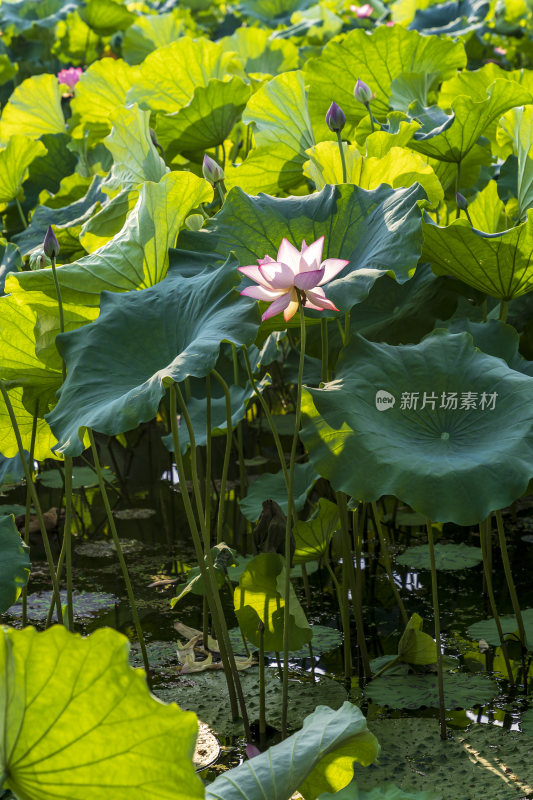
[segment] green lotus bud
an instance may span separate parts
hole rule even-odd
[[[224,171],[216,161],[206,154],[204,156],[202,168],[203,175],[206,180],[213,185],[223,180],[225,176]]]
[[[457,207],[461,210],[466,211],[467,207],[468,207],[468,203],[466,199],[460,192],[456,192],[456,201]]]
[[[56,259],[60,251],[59,243],[53,231],[51,226],[49,226],[44,240],[43,246],[44,252],[47,257],[51,259]]]
[[[363,80],[358,79],[354,89],[354,96],[356,100],[360,102],[367,107],[371,101],[375,98],[375,95],[367,84],[362,81]]]
[[[329,129],[333,132],[340,132],[345,127],[346,118],[342,109],[334,102],[332,102],[326,115],[326,123]]]

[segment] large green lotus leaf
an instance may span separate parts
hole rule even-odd
[[[471,624],[466,631],[470,637],[477,640],[483,639],[493,646],[500,646],[500,639],[494,617]],[[521,611],[522,618],[526,634],[529,649],[533,649],[533,608],[526,608]],[[500,617],[501,626],[504,635],[515,634],[518,638],[518,623],[515,615],[504,615]],[[513,637],[505,636],[508,639]]]
[[[511,229],[495,234],[489,234],[473,229],[467,220],[459,218],[444,228],[434,224],[427,215],[423,225],[424,242],[422,257],[430,262],[435,273],[441,275],[453,275],[468,284],[491,296],[504,300],[509,300],[527,293],[533,285],[533,268],[530,257],[533,246],[533,211],[529,210],[527,221]]]
[[[437,719],[410,718],[373,720],[369,726],[381,744],[380,761],[369,769],[355,768],[355,780],[362,790],[371,791],[375,785],[390,780],[407,791],[416,791],[432,793],[436,790],[441,793],[442,800],[478,800],[482,796],[504,800],[517,800],[528,795],[533,784],[533,742],[516,730],[508,731],[495,724],[474,724],[463,730],[449,728],[446,741],[440,739]]]
[[[354,126],[367,112],[363,105],[354,99],[353,90],[358,78],[367,83],[377,96],[372,103],[373,112],[379,116],[388,113],[392,80],[403,72],[418,73],[433,73],[435,82],[453,75],[466,64],[466,56],[462,42],[455,43],[449,39],[423,36],[415,31],[408,31],[398,24],[393,27],[381,26],[372,31],[372,36],[360,29],[352,31],[339,41],[333,41],[325,46],[320,56],[309,60],[305,67],[306,82],[309,86],[309,108],[313,124],[320,125],[320,138],[328,138],[324,117],[332,99],[339,104],[346,114],[348,124],[342,133],[348,138],[353,134]]]
[[[414,613],[410,618],[398,643],[398,655],[401,662],[408,664],[424,666],[437,663],[437,652],[435,640],[430,635],[423,632],[423,621],[419,614]]]
[[[72,138],[66,133],[50,133],[41,135],[40,140],[47,149],[46,155],[37,156],[29,167],[28,178],[24,181],[23,190],[25,198],[22,208],[33,209],[40,200],[40,196],[43,191],[54,193],[58,191],[62,180],[73,172],[77,165],[77,158],[69,148]]]
[[[45,133],[65,133],[65,123],[61,106],[61,97],[59,91],[59,83],[55,75],[43,74],[33,76],[25,80],[15,89],[3,111],[0,120],[0,141],[7,143],[11,136],[20,134],[35,140]]]
[[[66,64],[70,63],[77,66],[91,64],[100,58],[101,48],[101,39],[81,18],[77,10],[67,15],[65,19],[59,21],[55,30],[55,42],[52,47],[52,52],[61,63]]]
[[[475,346],[484,352],[496,357],[503,358],[513,370],[529,375],[533,375],[533,363],[522,356],[519,351],[520,338],[516,330],[512,325],[493,319],[477,323],[467,319],[451,319],[447,325],[450,332],[455,333],[466,331],[472,336]]]
[[[137,17],[132,25],[126,31],[122,40],[122,54],[125,60],[131,65],[140,64],[150,53],[159,48],[170,44],[184,34],[187,29],[195,27],[189,13],[186,17],[187,11],[181,10],[181,17],[178,11],[175,9],[168,13],[160,13]]]
[[[25,407],[23,401],[23,388],[16,387],[8,390],[9,397],[16,417],[24,449],[29,452],[32,438],[33,416]],[[36,460],[41,461],[48,458],[58,458],[51,450],[58,442],[53,435],[48,424],[41,415],[48,409],[44,408],[37,420],[34,454]],[[0,451],[4,456],[12,457],[18,454],[18,446],[14,431],[3,397],[0,397]]]
[[[132,670],[127,663],[129,643],[125,637],[110,628],[100,629],[87,638],[71,634],[62,626],[55,626],[41,634],[31,627],[21,630],[4,629],[0,634],[0,661],[2,674],[9,676],[9,690],[2,698],[1,768],[5,787],[10,789],[22,800],[49,800],[60,797],[84,800],[88,797],[141,798],[204,798],[204,789],[191,764],[198,727],[196,714],[181,711],[176,705],[165,706],[150,696],[142,670]]]
[[[92,467],[86,466],[72,466],[72,489],[97,487],[99,484],[98,475]],[[44,470],[38,474],[37,478],[42,486],[49,488],[63,488],[64,484],[64,469],[53,468]],[[104,481],[111,482],[115,479],[115,475],[109,467],[105,467],[101,470]]]
[[[57,274],[64,303],[71,303],[75,306],[99,307],[101,290],[120,292],[152,286],[163,279],[167,273],[169,260],[168,249],[174,242],[177,233],[191,209],[212,198],[212,189],[207,182],[188,172],[173,172],[165,175],[159,183],[147,182],[143,185],[136,207],[128,217],[121,231],[99,250],[71,264],[58,267]],[[50,298],[56,297],[51,268],[29,273],[19,273],[6,281],[7,290],[14,294],[31,291],[45,294]]]
[[[490,7],[488,0],[457,0],[453,2],[443,2],[424,9],[417,9],[410,28],[422,32],[426,35],[465,35],[479,29],[486,17]]]
[[[468,205],[468,210],[473,228],[488,233],[494,233],[501,232],[509,227],[506,216],[504,204],[499,198],[496,181],[491,180],[475,197]]]
[[[120,59],[104,58],[93,63],[82,75],[76,86],[75,95],[71,102],[74,123],[80,121],[80,132],[73,130],[77,138],[83,138],[84,130],[88,126],[95,127],[100,133],[102,138],[110,132],[111,127],[109,119],[116,109],[125,105],[127,93],[138,77],[138,69],[130,66]]]
[[[483,100],[475,100],[462,94],[451,103],[455,117],[452,125],[438,135],[424,139],[413,139],[410,146],[414,149],[426,155],[443,161],[460,163],[474,146],[481,135],[485,135],[489,125],[512,107],[532,102],[532,95],[530,91],[515,82],[506,80],[496,80],[487,91],[487,97]]]
[[[22,589],[27,583],[30,571],[29,547],[22,540],[12,515],[0,516],[0,614],[4,613],[17,599]]]
[[[344,312],[365,298],[376,279],[388,272],[393,273],[400,283],[406,282],[415,269],[420,253],[421,224],[418,202],[426,196],[420,185],[395,190],[382,186],[370,192],[351,185],[326,186],[322,191],[304,197],[274,198],[267,195],[251,196],[236,188],[229,192],[223,207],[215,217],[207,221],[201,232],[182,232],[177,245],[187,250],[217,254],[220,259],[225,259],[228,252],[234,251],[241,264],[251,264],[268,254],[275,257],[284,236],[299,249],[304,238],[309,244],[324,235],[324,258],[334,257],[350,260],[350,264],[326,287],[326,294]]]
[[[9,138],[7,147],[0,151],[0,203],[7,203],[19,196],[22,184],[28,174],[28,168],[35,158],[46,154],[47,150],[42,142],[33,140],[23,135],[14,135]]]
[[[504,158],[512,154],[517,157],[518,165],[516,195],[518,202],[518,218],[521,220],[525,218],[527,209],[533,205],[533,160],[531,154],[533,150],[533,106],[520,106],[509,111],[500,119],[496,137],[500,150],[499,154]]]
[[[40,0],[15,0],[15,2],[2,3],[1,19],[4,32],[13,33],[22,33],[28,38],[32,38],[33,30],[54,28],[61,19],[80,4],[80,0],[48,0],[44,2]]]
[[[122,230],[129,214],[134,210],[139,198],[139,188],[129,190],[125,189],[117,194],[98,211],[88,218],[82,227],[79,237],[80,243],[87,253],[93,253],[101,248]]]
[[[385,674],[371,681],[364,691],[370,701],[378,705],[406,709],[417,709],[421,707],[438,708],[439,704],[438,682],[436,673],[420,673],[401,675]],[[458,708],[470,708],[475,705],[486,705],[498,692],[497,684],[483,676],[457,673],[451,674],[444,674],[444,691],[445,707],[449,709]]]
[[[331,627],[314,624],[311,625],[312,633],[312,638],[311,643],[314,656],[329,652],[339,647],[342,643],[343,637],[340,631]],[[246,651],[244,646],[242,634],[239,627],[228,630],[228,633],[234,654],[244,655]],[[308,643],[298,650],[291,652],[291,659],[301,658],[302,659],[311,657]],[[258,648],[250,642],[246,642],[249,652],[257,652]],[[0,513],[2,513],[2,506],[0,506]],[[21,507],[23,512],[25,507]],[[274,651],[270,652],[274,655]]]
[[[522,714],[521,723],[521,731],[531,737],[533,737],[533,709],[529,709],[529,710]]]
[[[228,164],[225,170],[225,184],[228,190],[237,187],[251,195],[263,192],[273,195],[290,193],[304,186],[304,179],[302,171],[302,156],[294,151],[291,145],[281,142],[252,149],[243,163],[236,165]]]
[[[134,14],[127,9],[124,5],[113,0],[88,0],[87,4],[80,9],[78,13],[84,22],[93,30],[101,36],[108,36],[120,30],[124,30],[132,24],[136,18]]]
[[[315,560],[323,556],[327,549],[330,540],[334,532],[340,525],[338,506],[325,498],[321,498],[315,512],[311,518],[304,522],[299,520],[294,527],[293,532],[295,540],[295,550],[293,558],[293,563],[297,564]]]
[[[443,795],[431,791],[413,792],[404,790],[391,783],[383,783],[367,792],[359,789],[358,783],[355,779],[346,787],[335,794],[327,793],[321,794],[318,800],[443,800]]]
[[[492,61],[475,70],[462,70],[443,82],[440,88],[438,98],[441,108],[449,108],[454,100],[460,95],[466,95],[477,101],[482,101],[486,99],[488,88],[497,80],[505,80],[518,83],[533,94],[533,75],[530,70],[519,69],[507,70]]]
[[[168,170],[163,160],[156,149],[151,139],[149,125],[150,112],[141,110],[137,105],[133,104],[127,108],[119,108],[108,118],[113,127],[110,135],[103,141],[113,157],[114,164],[106,183],[112,188],[127,189],[147,181],[159,182]]]
[[[448,570],[455,571],[476,566],[482,561],[482,553],[480,548],[467,546],[463,543],[457,544],[445,544],[437,543],[434,548],[436,568],[440,570]],[[397,563],[416,569],[431,569],[429,550],[428,545],[418,545],[407,549],[396,559]]]
[[[242,72],[242,65],[233,53],[224,51],[220,45],[205,38],[195,40],[187,36],[183,36],[165,47],[161,47],[149,54],[139,68],[139,76],[128,93],[128,103],[136,102],[157,112],[172,113],[187,105],[198,86],[207,86],[210,79],[224,80],[225,76]]]
[[[443,189],[432,168],[417,154],[406,148],[392,147],[383,158],[363,156],[355,145],[344,145],[344,151],[347,175],[347,182],[369,190],[377,188],[381,184],[386,184],[394,188],[411,186],[418,182],[425,190],[432,207],[437,206],[444,197]],[[338,142],[322,142],[307,150],[310,160],[305,162],[303,169],[305,175],[313,181],[317,189],[321,189],[328,184],[340,184],[344,182]]]
[[[280,38],[272,39],[268,31],[257,27],[240,27],[231,35],[217,41],[226,51],[236,52],[243,63],[247,73],[260,73],[268,75],[274,75],[298,68],[298,49],[290,40]]]
[[[240,345],[253,343],[258,325],[257,308],[253,301],[244,301],[234,290],[239,277],[236,270],[226,264],[217,270],[184,280],[180,275],[173,276],[147,289],[123,294],[102,293],[100,316],[93,324],[58,337],[57,346],[67,365],[67,378],[61,390],[59,402],[48,420],[60,443],[59,451],[78,455],[84,448],[78,432],[87,427],[109,435],[115,435],[134,428],[156,416],[160,401],[171,381],[179,382],[189,376],[204,378],[215,365],[222,340]]]
[[[206,790],[207,800],[260,800],[267,797],[287,800],[298,788],[308,800],[315,800],[322,791],[335,791],[346,785],[352,778],[354,760],[366,767],[378,757],[379,747],[376,737],[369,733],[362,711],[346,701],[338,711],[320,705],[305,721],[302,729],[281,743],[270,748],[264,753],[219,776]]]
[[[288,507],[287,490],[283,472],[281,471],[274,473],[264,473],[250,484],[247,495],[240,502],[240,508],[243,515],[249,520],[253,522],[257,521],[262,511],[262,502],[268,499],[275,500],[286,514]],[[317,478],[316,471],[309,462],[304,464],[296,464],[294,470],[294,484],[293,493],[295,506],[297,511],[301,510],[305,504],[307,496]]]
[[[249,562],[239,579],[239,583],[234,592],[234,607],[239,626],[243,633],[255,646],[259,648],[259,633],[258,626],[261,621],[264,625],[264,650],[282,651],[284,634],[284,598],[285,564],[284,558],[276,553],[261,553]],[[291,584],[290,589],[289,646],[290,650],[297,650],[312,639],[312,631]]]
[[[0,236],[0,296],[4,295],[4,287],[7,276],[10,272],[16,272],[20,270],[22,266],[22,260],[20,252],[17,246],[11,242],[7,242],[7,240]]]
[[[116,607],[119,601],[115,595],[104,592],[89,592],[73,590],[73,606],[75,618],[92,618]],[[27,602],[27,615],[29,620],[33,622],[44,622],[47,618],[53,597],[53,591],[43,591],[28,595]],[[7,613],[11,616],[17,618],[22,617],[22,603],[11,606]],[[60,595],[62,606],[67,602],[67,590],[61,590]],[[54,614],[53,620],[57,622],[57,615]]]
[[[301,9],[305,8],[311,4],[312,0],[241,0],[239,7],[242,13],[246,16],[250,16],[263,22],[273,27],[283,21],[287,23],[294,13]]]
[[[178,153],[202,151],[222,144],[238,121],[251,93],[250,86],[235,75],[228,80],[210,79],[206,86],[196,87],[191,100],[178,111],[172,114],[159,114],[155,128],[158,140],[165,153],[166,160],[172,160]]]
[[[448,334],[441,331],[414,346],[392,346],[367,342],[358,336],[348,344],[338,363],[336,379],[321,389],[304,389],[302,438],[317,473],[329,479],[333,487],[361,500],[374,501],[387,494],[393,494],[433,521],[452,521],[460,525],[474,524],[486,518],[493,509],[505,507],[524,493],[532,473],[533,423],[533,379],[511,370],[502,360],[476,350],[469,334]]]

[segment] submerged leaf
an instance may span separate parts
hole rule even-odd
[[[14,517],[10,514],[0,516],[0,614],[4,613],[17,599],[23,587],[27,583],[30,571],[29,547],[23,542],[14,522]]]

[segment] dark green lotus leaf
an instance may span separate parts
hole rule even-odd
[[[494,617],[474,623],[468,627],[467,632],[470,637],[477,640],[483,639],[491,645],[496,646],[500,646],[500,640],[496,624]],[[511,641],[514,637],[505,635],[516,634],[518,637],[518,623],[514,615],[504,615],[499,617],[504,636]],[[533,649],[533,608],[528,608],[521,611],[529,649]]]
[[[22,260],[20,252],[16,245],[0,237],[0,295],[4,295],[4,284],[8,273],[18,271],[22,265]]]
[[[435,560],[437,569],[454,571],[469,568],[478,565],[482,560],[482,553],[480,548],[467,546],[463,543],[457,544],[444,544],[436,543],[435,548]],[[396,558],[397,563],[415,569],[431,569],[428,545],[420,545],[409,548]]]
[[[250,16],[259,20],[264,23],[274,27],[281,22],[288,22],[293,13],[299,10],[307,8],[311,4],[312,0],[241,0],[239,7],[242,13],[246,16]]]
[[[211,79],[206,86],[197,87],[190,101],[178,111],[168,115],[158,114],[155,128],[159,144],[163,149],[168,162],[177,155],[185,152],[194,153],[218,146],[223,143],[239,120],[250,96],[251,87],[238,77],[234,76],[228,81]]]
[[[483,23],[490,7],[488,0],[453,0],[430,6],[426,8],[417,8],[414,19],[409,28],[422,32],[425,36],[438,34],[447,35],[458,34],[463,36],[479,28]]]
[[[0,516],[9,515],[19,516],[25,513],[25,506],[18,504],[4,504],[0,506]]]
[[[386,673],[367,684],[365,692],[370,701],[378,705],[404,709],[418,709],[422,707],[438,708],[439,704],[437,673],[396,675]],[[454,673],[444,675],[444,689],[445,705],[447,709],[462,708],[470,709],[475,705],[483,705],[490,701],[499,691],[496,683],[480,675]]]
[[[267,195],[251,196],[236,188],[230,191],[220,212],[208,222],[201,232],[182,231],[178,239],[178,247],[216,255],[222,261],[229,251],[234,251],[241,265],[252,264],[267,254],[275,257],[284,236],[299,248],[304,239],[309,243],[325,235],[324,258],[334,257],[350,260],[350,264],[326,286],[326,295],[344,312],[366,297],[377,278],[387,273],[392,274],[400,284],[406,282],[414,270],[420,254],[420,214],[418,204],[425,196],[423,189],[417,184],[409,188],[395,190],[385,186],[369,191],[351,185],[327,186],[321,191],[305,197],[274,198]]]
[[[149,663],[152,668],[159,668],[171,666],[177,666],[177,646],[175,642],[171,641],[151,641],[146,643]],[[137,642],[131,644],[129,655],[129,663],[136,668],[143,668],[143,663],[140,646]]]
[[[100,36],[108,36],[120,30],[124,30],[136,20],[135,15],[126,8],[126,6],[113,0],[88,0],[87,4],[81,8],[78,12],[82,20]]]
[[[327,793],[321,794],[318,800],[443,800],[443,795],[432,791],[405,791],[399,788],[394,783],[382,783],[369,791],[359,790],[358,781],[354,780],[346,787],[335,794]]]
[[[9,677],[9,692],[5,692],[0,725],[0,788],[11,788],[16,797],[31,800],[67,797],[71,800],[85,800],[90,797],[112,797],[116,800],[140,800],[146,797],[162,800],[199,800],[204,797],[204,788],[194,771],[192,761],[198,729],[197,715],[182,712],[176,705],[165,706],[155,700],[148,690],[144,671],[131,669],[127,662],[129,643],[126,637],[107,627],[85,637],[71,633],[57,624],[41,634],[29,626],[23,630],[1,629],[0,634],[0,674]]]
[[[490,319],[483,323],[479,323],[466,319],[452,319],[446,326],[451,333],[456,333],[465,331],[471,335],[476,346],[484,352],[490,355],[504,359],[510,367],[516,371],[529,375],[533,375],[533,363],[522,356],[519,351],[520,338],[514,326],[495,319]]]
[[[290,40],[279,38],[271,38],[269,31],[250,26],[237,28],[235,32],[217,41],[226,51],[236,52],[241,59],[247,73],[260,73],[268,75],[274,75],[297,69],[299,61],[297,47]]]
[[[17,455],[11,458],[7,458],[0,454],[0,487],[17,483],[24,477],[24,470],[19,455]]]
[[[177,595],[170,600],[170,605],[173,609],[181,599],[185,597],[190,593],[199,596],[205,596],[205,587],[203,578],[199,565],[188,570],[186,584],[177,584]],[[235,563],[235,559],[232,550],[223,543],[221,543],[211,548],[211,555],[214,565],[214,575],[219,588],[224,584],[227,568]],[[204,567],[207,568],[208,564],[207,556],[204,556]]]
[[[531,737],[533,737],[533,709],[529,709],[529,710],[522,714],[521,725],[521,731]]]
[[[487,234],[473,229],[466,219],[455,220],[451,225],[444,227],[437,226],[426,216],[423,227],[424,235],[423,257],[430,262],[437,275],[453,275],[468,284],[493,297],[505,300],[520,296],[530,291],[533,285],[533,267],[530,256],[533,245],[533,211],[528,211],[528,221],[501,233]]]
[[[139,64],[152,52],[159,47],[166,46],[186,33],[188,22],[185,9],[180,9],[183,15],[181,19],[175,8],[173,12],[165,13],[160,13],[136,17],[134,24],[127,28],[122,41],[122,56],[128,64],[133,65]]]
[[[426,37],[397,25],[391,28],[382,25],[373,30],[372,35],[360,29],[349,32],[339,41],[335,40],[326,45],[318,57],[308,60],[305,66],[306,83],[309,87],[309,107],[313,124],[322,138],[331,138],[324,121],[325,113],[333,99],[343,109],[347,117],[347,124],[342,135],[349,139],[355,126],[367,113],[363,105],[354,99],[353,90],[358,79],[364,81],[378,97],[372,102],[373,113],[378,116],[385,115],[389,109],[392,80],[402,73],[428,73],[431,77],[431,83],[437,83],[453,75],[466,64],[466,56],[462,42],[453,42],[447,38]]]
[[[339,360],[336,380],[321,389],[304,389],[302,438],[317,473],[329,479],[334,489],[341,490],[359,500],[374,501],[387,494],[394,495],[433,521],[452,521],[464,526],[484,520],[493,509],[505,507],[523,494],[532,475],[533,443],[533,379],[511,370],[503,361],[476,350],[469,334],[448,334],[441,330],[414,346],[392,346],[367,342],[360,337],[353,338]]]
[[[341,645],[343,640],[341,632],[334,628],[315,624],[311,625],[312,635],[312,639],[310,643],[312,646],[313,656],[332,651]],[[243,655],[246,653],[240,628],[233,628],[228,631],[233,650],[237,655]],[[309,643],[300,649],[291,651],[290,659],[301,659],[310,657]],[[250,642],[246,642],[249,652],[257,652],[259,648]],[[269,651],[272,656],[274,651]]]
[[[0,518],[0,614],[6,611],[18,598],[22,589],[27,583],[30,572],[29,548],[23,541],[15,524],[14,517],[10,514],[6,516],[2,514]]]
[[[73,466],[72,471],[72,487],[73,489],[94,487],[98,485],[98,477],[96,472],[91,467],[85,466]],[[60,489],[64,487],[64,469],[62,466],[60,469],[56,468],[43,471],[38,474],[37,477],[43,487]],[[103,467],[102,471],[105,482],[111,482],[115,479],[115,475],[109,467]]]
[[[84,557],[95,558],[112,558],[116,559],[116,548],[113,541],[100,540],[96,541],[86,541],[76,546],[76,553]],[[119,540],[121,549],[124,554],[137,553],[144,549],[143,543],[137,540],[131,539],[127,539],[120,537]],[[119,512],[115,512],[114,515],[116,517]]]
[[[89,592],[73,590],[73,600],[74,616],[81,618],[88,618],[93,617],[115,606],[118,602],[118,598],[111,594],[103,592]],[[52,591],[43,591],[28,595],[27,602],[27,616],[30,621],[42,621],[46,619],[53,596]],[[14,617],[22,617],[22,604],[11,605],[7,613]],[[60,593],[62,606],[67,603],[67,594],[66,590]],[[55,611],[53,620],[58,619]]]
[[[479,800],[480,796],[502,800],[516,800],[527,795],[533,783],[533,741],[517,731],[508,731],[497,725],[487,724],[470,725],[466,731],[449,728],[446,741],[440,740],[438,723],[436,719],[410,718],[373,720],[369,726],[381,744],[379,763],[369,769],[355,768],[355,779],[360,789],[366,792],[386,781],[392,781],[406,791],[417,791],[426,793],[440,792],[441,800]]]
[[[156,416],[159,403],[171,381],[183,381],[187,376],[205,377],[215,365],[221,342],[225,340],[240,345],[253,343],[257,329],[257,309],[255,303],[239,296],[234,290],[239,275],[228,262],[219,269],[184,281],[180,276],[170,277],[148,289],[124,294],[103,293],[100,317],[91,325],[58,337],[58,347],[67,364],[67,378],[62,388],[59,401],[48,421],[59,441],[61,451],[79,455],[84,449],[79,430],[89,427],[111,436],[132,429]]]
[[[44,2],[40,0],[18,0],[1,5],[0,20],[4,31],[9,32],[23,33],[27,37],[32,38],[32,28],[41,29],[55,28],[58,21],[64,18],[81,4],[81,0],[48,0]]]
[[[326,551],[333,533],[340,525],[338,506],[325,498],[321,498],[312,516],[306,522],[299,520],[293,528],[293,532],[295,540],[295,550],[292,563],[299,564],[320,559]]]
[[[261,553],[250,562],[240,577],[239,583],[234,592],[234,607],[239,626],[247,639],[259,647],[259,635],[258,626],[261,621],[264,625],[264,646],[266,650],[282,651],[284,630],[284,589],[285,573],[284,558],[276,553]],[[289,650],[298,650],[312,639],[312,631],[291,584],[289,602],[290,606],[289,625]]]
[[[157,513],[155,509],[151,508],[131,508],[127,509],[123,509],[112,512],[116,518],[122,520],[140,520],[149,519]]]
[[[282,470],[276,473],[264,473],[249,485],[248,492],[245,498],[240,501],[240,508],[243,515],[249,520],[253,522],[257,521],[262,511],[262,502],[268,499],[275,500],[286,514],[288,506],[287,489]],[[295,505],[297,512],[304,507],[308,493],[317,479],[317,475],[312,464],[308,462],[304,464],[296,464],[294,470],[294,485],[293,492]]]
[[[68,148],[72,138],[66,133],[46,133],[40,136],[40,140],[45,146],[47,150],[46,155],[38,157],[33,161],[29,168],[28,176],[23,185],[24,198],[23,206],[24,210],[33,210],[40,201],[40,196],[44,189],[54,195],[60,188],[61,183],[67,176],[71,176],[77,165],[77,156]]]

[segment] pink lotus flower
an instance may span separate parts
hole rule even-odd
[[[374,9],[371,5],[367,3],[361,6],[355,5],[350,5],[350,10],[355,14],[358,19],[365,19],[371,17]]]
[[[283,311],[287,323],[298,310],[298,289],[306,308],[317,310],[339,310],[325,295],[320,287],[336,276],[350,261],[333,258],[322,261],[324,239],[323,235],[309,246],[303,241],[300,251],[287,240],[283,239],[278,251],[276,261],[267,255],[255,265],[239,267],[240,271],[259,285],[246,287],[240,294],[272,303],[262,316],[263,321]]]
[[[57,73],[57,77],[60,83],[68,86],[72,90],[77,83],[81,77],[82,73],[82,67],[74,68],[76,67],[69,67],[71,68],[61,70]]]

